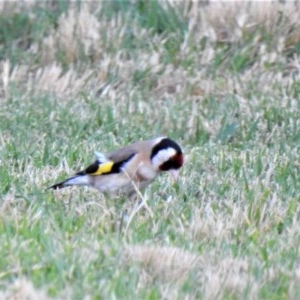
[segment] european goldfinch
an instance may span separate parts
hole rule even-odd
[[[157,175],[164,171],[169,171],[174,178],[177,179],[179,171],[183,164],[184,160],[182,151],[179,145],[174,141],[166,137],[160,137],[149,140],[137,142],[110,153],[104,154],[95,151],[96,161],[84,170],[77,173],[72,177],[51,186],[52,189],[58,189],[73,185],[88,186],[95,188],[103,193],[129,195],[133,194],[137,188],[141,189],[146,187],[155,179]]]

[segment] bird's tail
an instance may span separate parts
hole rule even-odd
[[[87,175],[76,175],[68,179],[53,185],[48,188],[51,189],[59,189],[67,187],[67,186],[78,185],[84,186],[85,185],[89,185],[89,180]]]

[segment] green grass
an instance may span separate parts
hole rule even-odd
[[[2,73],[0,106],[0,298],[17,298],[21,295],[28,298],[81,299],[287,299],[300,298],[299,271],[300,216],[299,91],[297,63],[299,40],[281,50],[275,49],[276,45],[289,26],[275,19],[271,28],[264,24],[236,36],[233,24],[226,26],[228,40],[216,40],[207,34],[209,25],[218,32],[219,20],[196,18],[197,30],[188,22],[196,15],[183,3],[174,7],[158,1],[106,1],[85,6],[79,2],[72,8],[87,15],[76,15],[76,20],[82,21],[87,32],[74,30],[72,39],[64,30],[71,20],[71,4],[56,4],[50,11],[48,5],[6,6],[6,13],[0,11],[0,58],[10,62],[8,73]],[[120,229],[121,212],[126,211],[129,217],[133,212],[134,204],[122,198],[107,197],[87,188],[72,188],[56,191],[47,190],[48,186],[74,173],[94,160],[93,151],[109,151],[134,141],[166,134],[182,144],[186,159],[179,182],[173,184],[165,173],[142,193],[151,211],[141,210]],[[101,34],[86,37],[94,30]],[[199,3],[198,10],[209,9]]]

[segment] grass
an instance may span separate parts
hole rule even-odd
[[[273,2],[268,4],[211,3],[207,5],[190,1],[171,3],[160,1],[115,1],[51,4],[34,2],[19,4],[5,1],[0,10],[1,106],[0,121],[0,298],[59,299],[298,299],[300,295],[299,274],[299,192],[300,188],[299,163],[299,85],[298,81],[299,11],[297,4]],[[88,188],[71,188],[53,192],[45,188],[92,162],[94,150],[109,151],[134,141],[167,134],[183,146],[186,159],[179,182],[173,184],[167,176],[161,176],[142,193],[152,212],[141,210],[119,231],[121,211],[133,212],[134,204],[120,198],[106,197]],[[269,5],[273,8],[266,17],[260,5]]]

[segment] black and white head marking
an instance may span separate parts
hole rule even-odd
[[[155,168],[156,168],[162,171],[166,171],[174,169],[178,169],[182,166],[183,162],[183,156],[182,151],[180,147],[177,143],[172,140],[168,138],[162,138],[154,147],[151,154],[151,161]]]

